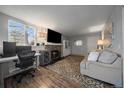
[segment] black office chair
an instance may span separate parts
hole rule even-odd
[[[15,66],[22,69],[25,69],[32,66],[33,67],[35,59],[35,53],[37,52],[33,51],[23,51],[18,53],[19,63],[17,61]],[[21,75],[17,75],[20,76],[18,78],[16,77],[17,82],[20,83],[23,77],[24,76],[28,74],[30,74],[33,78],[34,76],[34,74],[30,72],[33,70],[29,69],[26,71],[24,71]],[[33,71],[35,72],[34,68]],[[29,72],[29,70],[30,70],[30,71]]]

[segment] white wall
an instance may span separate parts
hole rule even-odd
[[[68,38],[64,36],[62,38],[63,45],[62,52],[63,50],[62,57],[65,57],[71,54],[71,46],[68,46],[68,48],[65,48],[64,41],[66,41],[70,42]]]
[[[86,55],[87,53],[87,51],[86,40],[84,36],[77,36],[73,37],[70,37],[71,45],[71,54],[74,55]],[[83,45],[81,46],[75,46],[74,42],[78,40],[82,40],[83,41]]]
[[[87,44],[87,48],[88,54],[91,50],[92,51],[97,49],[97,40],[101,37],[100,33],[95,33],[97,34],[91,34],[86,36]]]
[[[70,37],[70,40],[72,44],[71,46],[71,50],[72,54],[77,55],[82,55],[87,56],[89,51],[95,50],[97,47],[97,40],[99,39],[100,33],[95,33],[93,34],[88,34],[80,36],[78,36]],[[75,46],[74,43],[76,40],[82,40],[83,41],[83,45],[81,46]]]
[[[11,16],[6,15],[2,13],[0,13],[0,45],[1,47],[3,42],[3,41],[7,41],[8,39],[8,20],[10,19],[14,20],[18,22],[20,22],[24,24],[34,26],[34,25],[31,24],[23,21]],[[2,48],[0,47],[0,53],[2,53]],[[36,27],[37,26],[35,26],[35,27]]]

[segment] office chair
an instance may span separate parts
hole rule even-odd
[[[20,52],[17,54],[19,59],[19,64],[17,61],[15,66],[19,68],[24,69],[32,66],[33,67],[35,59],[35,53],[37,52],[33,51],[24,51]],[[34,74],[29,71],[29,70],[33,71],[31,69],[28,70],[23,72],[21,75],[17,75],[20,76],[18,78],[16,77],[17,82],[20,83],[23,77],[24,76],[28,74],[30,74],[33,78],[34,76]],[[34,68],[33,70],[35,72]]]

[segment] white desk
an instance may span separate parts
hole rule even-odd
[[[8,63],[14,61],[12,60],[17,60],[18,58],[18,56],[16,56],[12,57],[0,58],[0,87],[4,87],[4,78],[7,76],[9,76],[6,70],[8,70]],[[36,67],[38,70],[38,66],[40,53],[36,53],[35,56],[37,57],[36,60]]]
[[[18,58],[18,56],[14,56],[12,57],[0,58],[0,64],[6,62],[12,61],[13,60],[17,60]],[[35,56],[38,56],[36,57],[40,56],[40,53],[35,53]]]
[[[18,58],[18,56],[14,56],[12,57],[0,58],[0,64],[14,60],[17,60]]]

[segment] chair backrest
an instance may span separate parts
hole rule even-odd
[[[18,55],[20,63],[18,67],[21,68],[26,68],[33,65],[35,56],[35,53],[37,52],[33,51],[21,51],[23,52],[19,52]]]
[[[32,51],[32,50],[31,46],[16,46],[16,51],[17,55],[19,52],[26,51]]]

